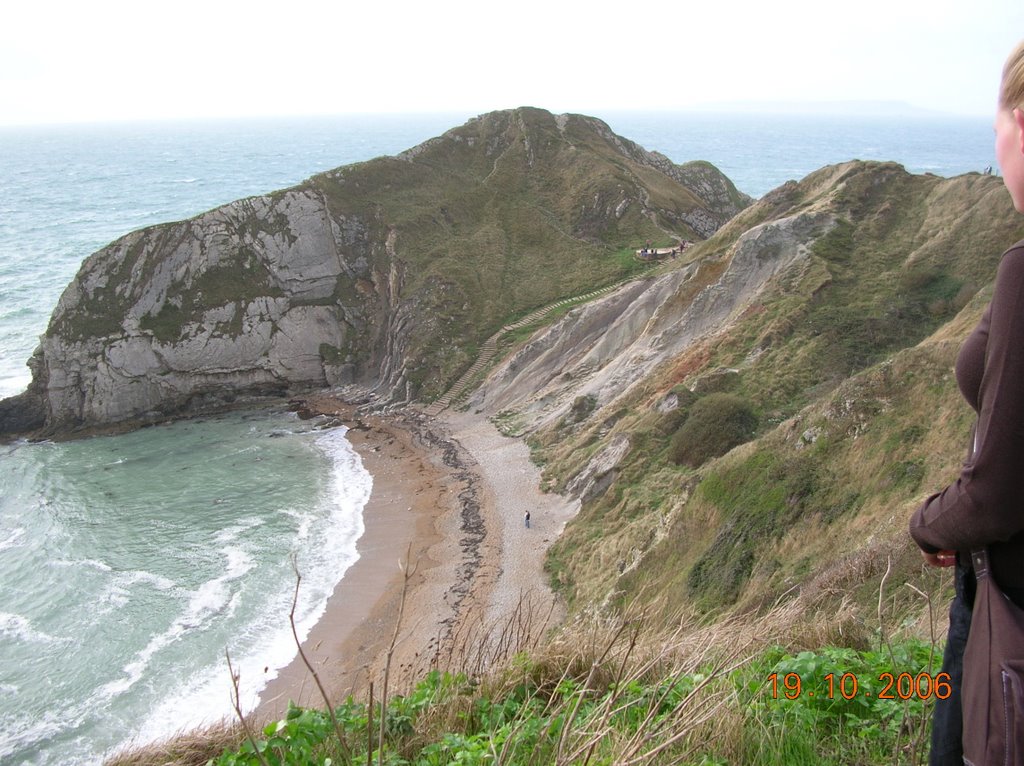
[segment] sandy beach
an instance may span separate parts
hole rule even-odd
[[[415,413],[387,417],[357,416],[349,405],[321,395],[306,402],[311,412],[334,417],[349,427],[348,437],[373,477],[373,489],[364,514],[365,531],[357,546],[359,558],[335,589],[324,614],[302,645],[333,705],[351,696],[365,700],[372,682],[379,697],[390,647],[389,690],[401,693],[431,668],[475,672],[557,623],[563,613],[543,574],[544,553],[578,509],[578,502],[540,492],[540,473],[523,442],[502,436],[483,416],[450,412],[435,420]],[[298,656],[265,687],[255,717],[263,721],[281,716],[290,699],[301,705],[323,706],[323,700],[307,667]],[[509,635],[500,630],[518,610],[518,623],[528,626]],[[524,523],[527,509],[531,516],[529,529]]]

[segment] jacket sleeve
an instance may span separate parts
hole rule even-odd
[[[990,327],[979,399],[980,407],[975,433],[973,454],[965,464],[958,479],[940,492],[929,497],[911,518],[910,533],[923,551],[934,552],[939,549],[965,550],[1009,539],[1024,529],[1024,246],[1020,242],[1000,260],[990,311]]]

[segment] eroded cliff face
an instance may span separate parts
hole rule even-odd
[[[715,230],[749,202],[722,174],[702,162],[680,167],[613,134],[605,124],[591,118],[523,109],[485,115],[397,157],[383,158],[322,174],[293,189],[230,204],[189,220],[131,233],[88,258],[61,298],[32,361],[33,383],[25,395],[0,403],[0,432],[42,427],[51,432],[206,411],[249,398],[351,384],[381,407],[436,396],[472,361],[472,348],[511,316],[619,278],[630,268],[629,250],[646,239],[699,240]]]
[[[391,300],[401,284],[398,267],[384,271],[370,266],[372,248],[361,220],[331,218],[321,197],[306,189],[274,196],[240,201],[187,221],[133,233],[89,258],[60,300],[37,354],[37,374],[44,388],[48,419],[60,423],[99,423],[206,408],[242,396],[353,381],[357,367],[344,351],[354,333],[384,333],[395,312]],[[359,283],[364,287],[341,301],[339,293]]]
[[[711,365],[709,349],[739,331],[752,344],[728,372],[738,379],[771,379],[763,358],[773,357],[771,370],[833,386],[886,348],[917,340],[953,310],[959,294],[969,295],[988,279],[979,259],[962,255],[968,246],[991,257],[1012,237],[1018,220],[1006,213],[1007,206],[998,180],[974,174],[953,179],[911,175],[896,164],[853,162],[821,169],[804,180],[783,185],[729,221],[689,254],[690,262],[651,278],[630,282],[610,294],[570,311],[564,318],[537,333],[497,367],[467,401],[470,407],[488,414],[515,413],[519,431],[540,432],[567,416],[577,398],[590,396],[592,420],[623,402],[635,403],[634,388],[664,385],[663,378],[685,376],[691,389],[698,389],[703,379],[725,372]],[[809,353],[820,358],[818,377],[793,373],[778,362],[779,356],[802,360]],[[779,403],[766,397],[762,407],[777,407]],[[680,373],[665,372],[686,360]],[[664,391],[656,399],[673,396]]]
[[[832,228],[835,219],[831,213],[814,209],[756,225],[742,234],[723,256],[693,263],[652,280],[632,282],[610,295],[578,308],[536,336],[495,371],[469,401],[469,406],[492,414],[513,409],[533,431],[563,416],[576,397],[592,396],[599,408],[607,405],[642,383],[655,369],[677,357],[682,351],[723,330],[754,302],[775,276],[800,269],[805,265],[813,242]]]

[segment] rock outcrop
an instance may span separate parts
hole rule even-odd
[[[323,385],[345,379],[345,368],[326,349],[339,349],[361,321],[334,295],[339,281],[374,277],[359,249],[359,226],[346,230],[329,217],[322,199],[309,190],[296,190],[274,197],[240,201],[188,221],[133,233],[86,260],[76,278],[62,295],[37,354],[39,376],[45,383],[48,422],[95,424],[209,408],[247,394],[284,393],[291,385]]]

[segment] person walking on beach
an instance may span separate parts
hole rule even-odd
[[[525,513],[525,528],[529,529],[530,527],[530,520],[531,516],[529,511],[528,509]]]
[[[1012,602],[1024,607],[1024,481],[1020,462],[1024,457],[1024,293],[1024,239],[1006,250],[998,265],[992,297],[980,321],[961,347],[955,365],[955,376],[962,395],[977,414],[968,457],[957,480],[926,500],[912,517],[909,530],[928,565],[954,567],[955,596],[950,606],[948,635],[941,672],[949,674],[952,694],[935,702],[930,760],[932,766],[961,765],[964,732],[961,693],[964,653],[970,629],[977,584],[970,551],[987,546],[991,577]],[[995,152],[1004,183],[1017,211],[1024,213],[1024,41],[1020,42],[1003,67],[995,125]],[[989,626],[980,624],[975,629],[987,630]]]

